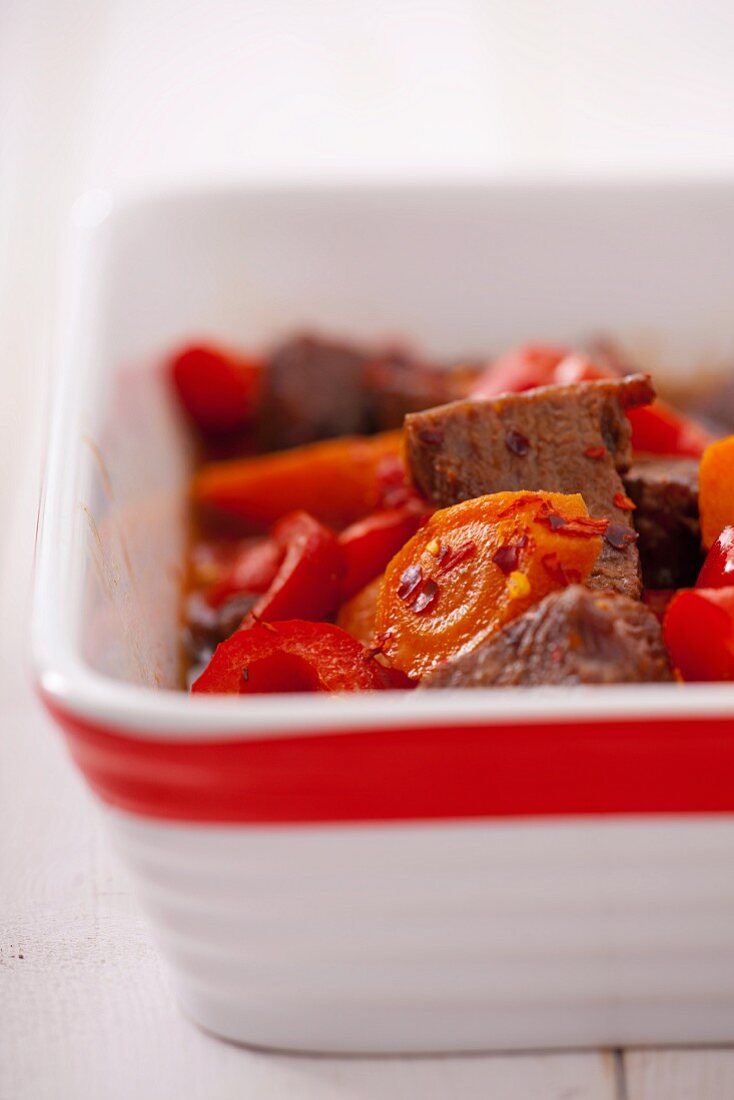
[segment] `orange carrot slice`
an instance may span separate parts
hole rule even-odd
[[[382,433],[373,437],[344,437],[262,456],[205,465],[195,478],[193,484],[193,499],[199,507],[229,516],[250,525],[267,527],[284,515],[295,510],[307,512],[322,522],[337,527],[346,526],[379,507],[387,487],[394,487],[395,471],[401,461],[402,431]]]
[[[477,498],[436,512],[389,563],[380,592],[375,626],[386,660],[412,677],[420,677],[446,659],[468,652],[545,595],[568,584],[581,582],[588,576],[600,552],[607,520],[590,519],[582,496],[551,493],[505,492]]]
[[[366,646],[370,646],[374,639],[377,604],[383,578],[381,574],[369,583],[363,589],[342,605],[337,621],[339,626]]]

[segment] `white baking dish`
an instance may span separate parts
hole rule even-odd
[[[724,184],[598,185],[227,189],[112,202],[97,194],[78,204],[40,531],[34,645],[40,692],[68,734],[72,753],[102,801],[186,1010],[205,1027],[241,1042],[309,1050],[426,1051],[528,1046],[727,1040],[734,1029],[734,689],[723,685],[356,697],[190,698],[175,690],[177,605],[190,455],[185,432],[159,369],[162,354],[187,337],[204,335],[254,348],[303,325],[358,338],[400,334],[440,356],[499,350],[520,339],[570,340],[594,332],[611,333],[674,372],[725,360],[733,354],[734,188]]]

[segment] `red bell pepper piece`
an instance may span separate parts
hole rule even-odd
[[[553,384],[564,385],[615,377],[610,370],[602,368],[583,353],[571,352],[561,360],[553,373]]]
[[[416,501],[402,507],[376,512],[345,529],[339,536],[339,542],[345,554],[346,569],[342,584],[342,599],[347,600],[360,591],[372,580],[382,573],[393,556],[418,529],[427,514],[425,506]]]
[[[218,583],[228,574],[237,558],[245,551],[256,545],[261,539],[255,538],[234,539],[211,537],[207,537],[196,540],[191,547],[189,558],[192,588],[207,588]]]
[[[523,391],[540,386],[554,384],[565,385],[615,376],[611,366],[599,364],[586,355],[551,345],[526,345],[510,351],[489,365],[469,392],[472,399],[492,398],[502,393]],[[636,452],[700,457],[706,447],[712,440],[710,435],[698,424],[661,401],[655,401],[652,405],[628,410],[627,414],[632,424],[632,448]]]
[[[730,526],[723,530],[712,546],[707,555],[696,583],[696,588],[713,589],[734,586],[734,527]]]
[[[680,591],[670,603],[664,621],[664,637],[672,662],[686,681],[734,681],[734,587],[711,589],[691,589]]]
[[[401,447],[400,452],[386,453],[379,459],[375,471],[376,497],[374,505],[374,509],[385,510],[400,508],[406,505],[422,501],[421,496],[409,481]]]
[[[306,512],[294,512],[280,520],[273,528],[272,535],[274,541],[283,551],[282,562],[270,586],[254,606],[251,613],[252,619],[271,621],[297,618],[317,621],[332,616],[339,606],[341,581],[344,573],[344,555],[335,535]],[[243,628],[249,626],[251,621],[249,616],[243,624]]]
[[[611,370],[601,366],[584,353],[552,345],[525,345],[507,353],[489,365],[474,385],[470,393],[471,399],[483,399],[492,398],[502,393],[515,393],[542,386],[554,384],[564,385],[614,376]]]
[[[267,592],[277,575],[286,553],[286,548],[282,541],[271,539],[263,539],[246,546],[238,552],[223,576],[207,590],[206,597],[208,604],[214,608],[218,608],[233,595],[244,592],[259,594]]]
[[[554,379],[554,372],[563,359],[569,354],[569,350],[560,346],[528,344],[512,349],[490,363],[478,378],[469,393],[470,399],[489,399],[504,393],[515,393],[552,383]]]
[[[699,458],[712,440],[711,436],[698,424],[662,401],[656,400],[651,405],[628,409],[627,414],[632,426],[632,447],[635,452],[644,452],[652,454],[677,455]]]
[[[184,408],[197,426],[205,434],[229,433],[243,427],[253,418],[258,406],[263,370],[261,362],[211,345],[192,345],[183,349],[171,360],[170,367],[174,383]]]
[[[293,620],[269,624],[257,624],[237,632],[218,646],[210,662],[192,686],[192,693],[250,694],[284,692],[346,692],[383,689],[394,686],[390,671],[383,668],[363,645],[338,627],[330,624]]]

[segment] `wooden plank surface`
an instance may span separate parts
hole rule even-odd
[[[681,1049],[640,1051],[627,1051],[624,1056],[626,1100],[734,1100],[734,1049],[719,1048],[694,1050]]]

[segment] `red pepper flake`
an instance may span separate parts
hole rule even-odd
[[[628,511],[634,511],[637,506],[627,495],[621,492],[614,493],[613,501],[614,505],[621,510]]]
[[[592,517],[577,517],[568,521],[566,525],[562,530],[563,534],[571,536],[584,537],[593,537],[605,534],[610,522],[606,519],[599,519]]]
[[[563,587],[567,587],[572,584],[576,584],[581,582],[581,573],[577,570],[572,568],[566,567],[557,554],[553,552],[542,556],[541,563],[552,580],[556,583]]]
[[[516,570],[519,564],[519,548],[515,545],[510,544],[499,547],[491,559],[498,567],[505,576]]]
[[[529,452],[531,444],[529,439],[522,433],[514,429],[510,429],[506,432],[505,439],[505,443],[508,450],[517,456],[523,457]]]
[[[551,660],[555,663],[560,663],[563,657],[563,651],[561,647],[557,645],[553,649],[550,654]]]
[[[400,583],[397,590],[397,595],[399,599],[406,600],[412,595],[423,579],[423,572],[420,565],[410,565],[403,573],[400,578]]]
[[[603,458],[607,453],[606,448],[602,445],[595,446],[589,446],[584,451],[584,455],[589,458],[597,461]]]
[[[438,559],[440,566],[439,573],[444,574],[453,569],[463,562],[474,556],[476,549],[475,541],[467,540],[455,548],[448,547],[448,553],[441,556],[440,550]]]
[[[430,608],[437,600],[439,593],[439,587],[435,580],[428,579],[424,584],[409,606],[414,613],[421,614]]]
[[[515,499],[498,510],[497,517],[499,519],[505,518],[510,515],[514,514],[528,504],[537,503],[538,493],[525,493],[518,495]],[[549,509],[547,501],[542,501],[537,518],[541,513],[546,515]]]
[[[553,532],[572,537],[593,537],[597,535],[604,535],[609,525],[609,520],[583,516],[567,518],[542,506],[536,514],[536,521],[546,524]]]
[[[632,528],[622,524],[610,523],[603,537],[607,544],[619,551],[623,551],[631,544],[637,541],[639,535]]]
[[[508,543],[499,547],[491,559],[506,576],[518,569],[520,552],[528,544],[528,535],[522,535],[517,541]]]
[[[431,428],[423,428],[418,431],[418,438],[425,444],[431,446],[440,446],[444,440],[444,430],[438,426]]]

